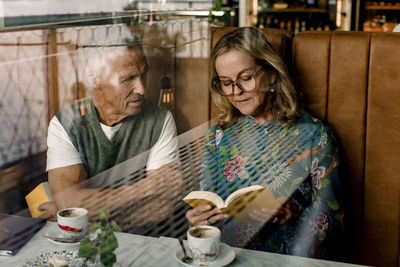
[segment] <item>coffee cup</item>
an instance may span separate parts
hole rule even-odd
[[[208,262],[213,261],[217,258],[220,248],[220,239],[221,233],[219,228],[212,226],[195,226],[190,228],[187,232],[187,237],[189,250],[192,257],[195,261],[202,262]]]
[[[88,227],[88,210],[83,208],[67,208],[61,210],[57,212],[57,220],[58,226],[60,230],[65,238],[78,240],[83,238],[86,236]]]

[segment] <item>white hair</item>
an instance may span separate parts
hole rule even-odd
[[[86,87],[91,89],[95,89],[99,78],[107,76],[111,70],[111,61],[128,50],[134,52],[139,52],[145,55],[142,45],[139,39],[129,28],[124,25],[115,25],[105,28],[99,28],[93,31],[91,36],[82,49],[86,64],[86,78],[82,80]]]

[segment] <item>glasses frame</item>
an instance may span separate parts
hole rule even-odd
[[[212,82],[213,86],[218,92],[220,95],[225,96],[230,96],[234,95],[234,88],[235,84],[242,92],[249,92],[254,90],[257,86],[256,85],[253,89],[249,90],[244,89],[240,83],[238,81],[240,78],[240,76],[235,80],[231,82],[232,90],[230,94],[225,94],[225,93],[222,89],[221,85],[221,81],[219,78],[219,76],[216,76],[213,80]],[[255,81],[256,82],[255,78],[259,75],[260,71],[263,70],[263,66],[262,66],[252,74],[250,75]]]

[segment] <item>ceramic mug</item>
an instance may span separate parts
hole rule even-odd
[[[58,226],[62,233],[65,238],[78,240],[83,238],[86,236],[88,228],[88,210],[83,208],[67,208],[57,212],[57,220]]]
[[[219,228],[212,226],[195,226],[190,228],[187,232],[187,237],[189,250],[192,257],[195,261],[202,262],[207,262],[214,261],[217,257],[219,253],[220,249],[220,244],[221,232]]]

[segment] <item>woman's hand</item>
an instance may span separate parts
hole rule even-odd
[[[268,223],[266,222],[278,223],[281,225],[285,224],[292,216],[292,213],[290,207],[290,201],[285,198],[277,198],[278,202],[283,203],[281,207],[277,209],[268,208],[254,209],[249,213],[250,218],[263,224]]]
[[[214,224],[221,220],[228,218],[228,215],[225,214],[220,210],[208,204],[204,204],[197,207],[186,212],[186,217],[189,222],[191,226],[201,225],[205,225]]]

